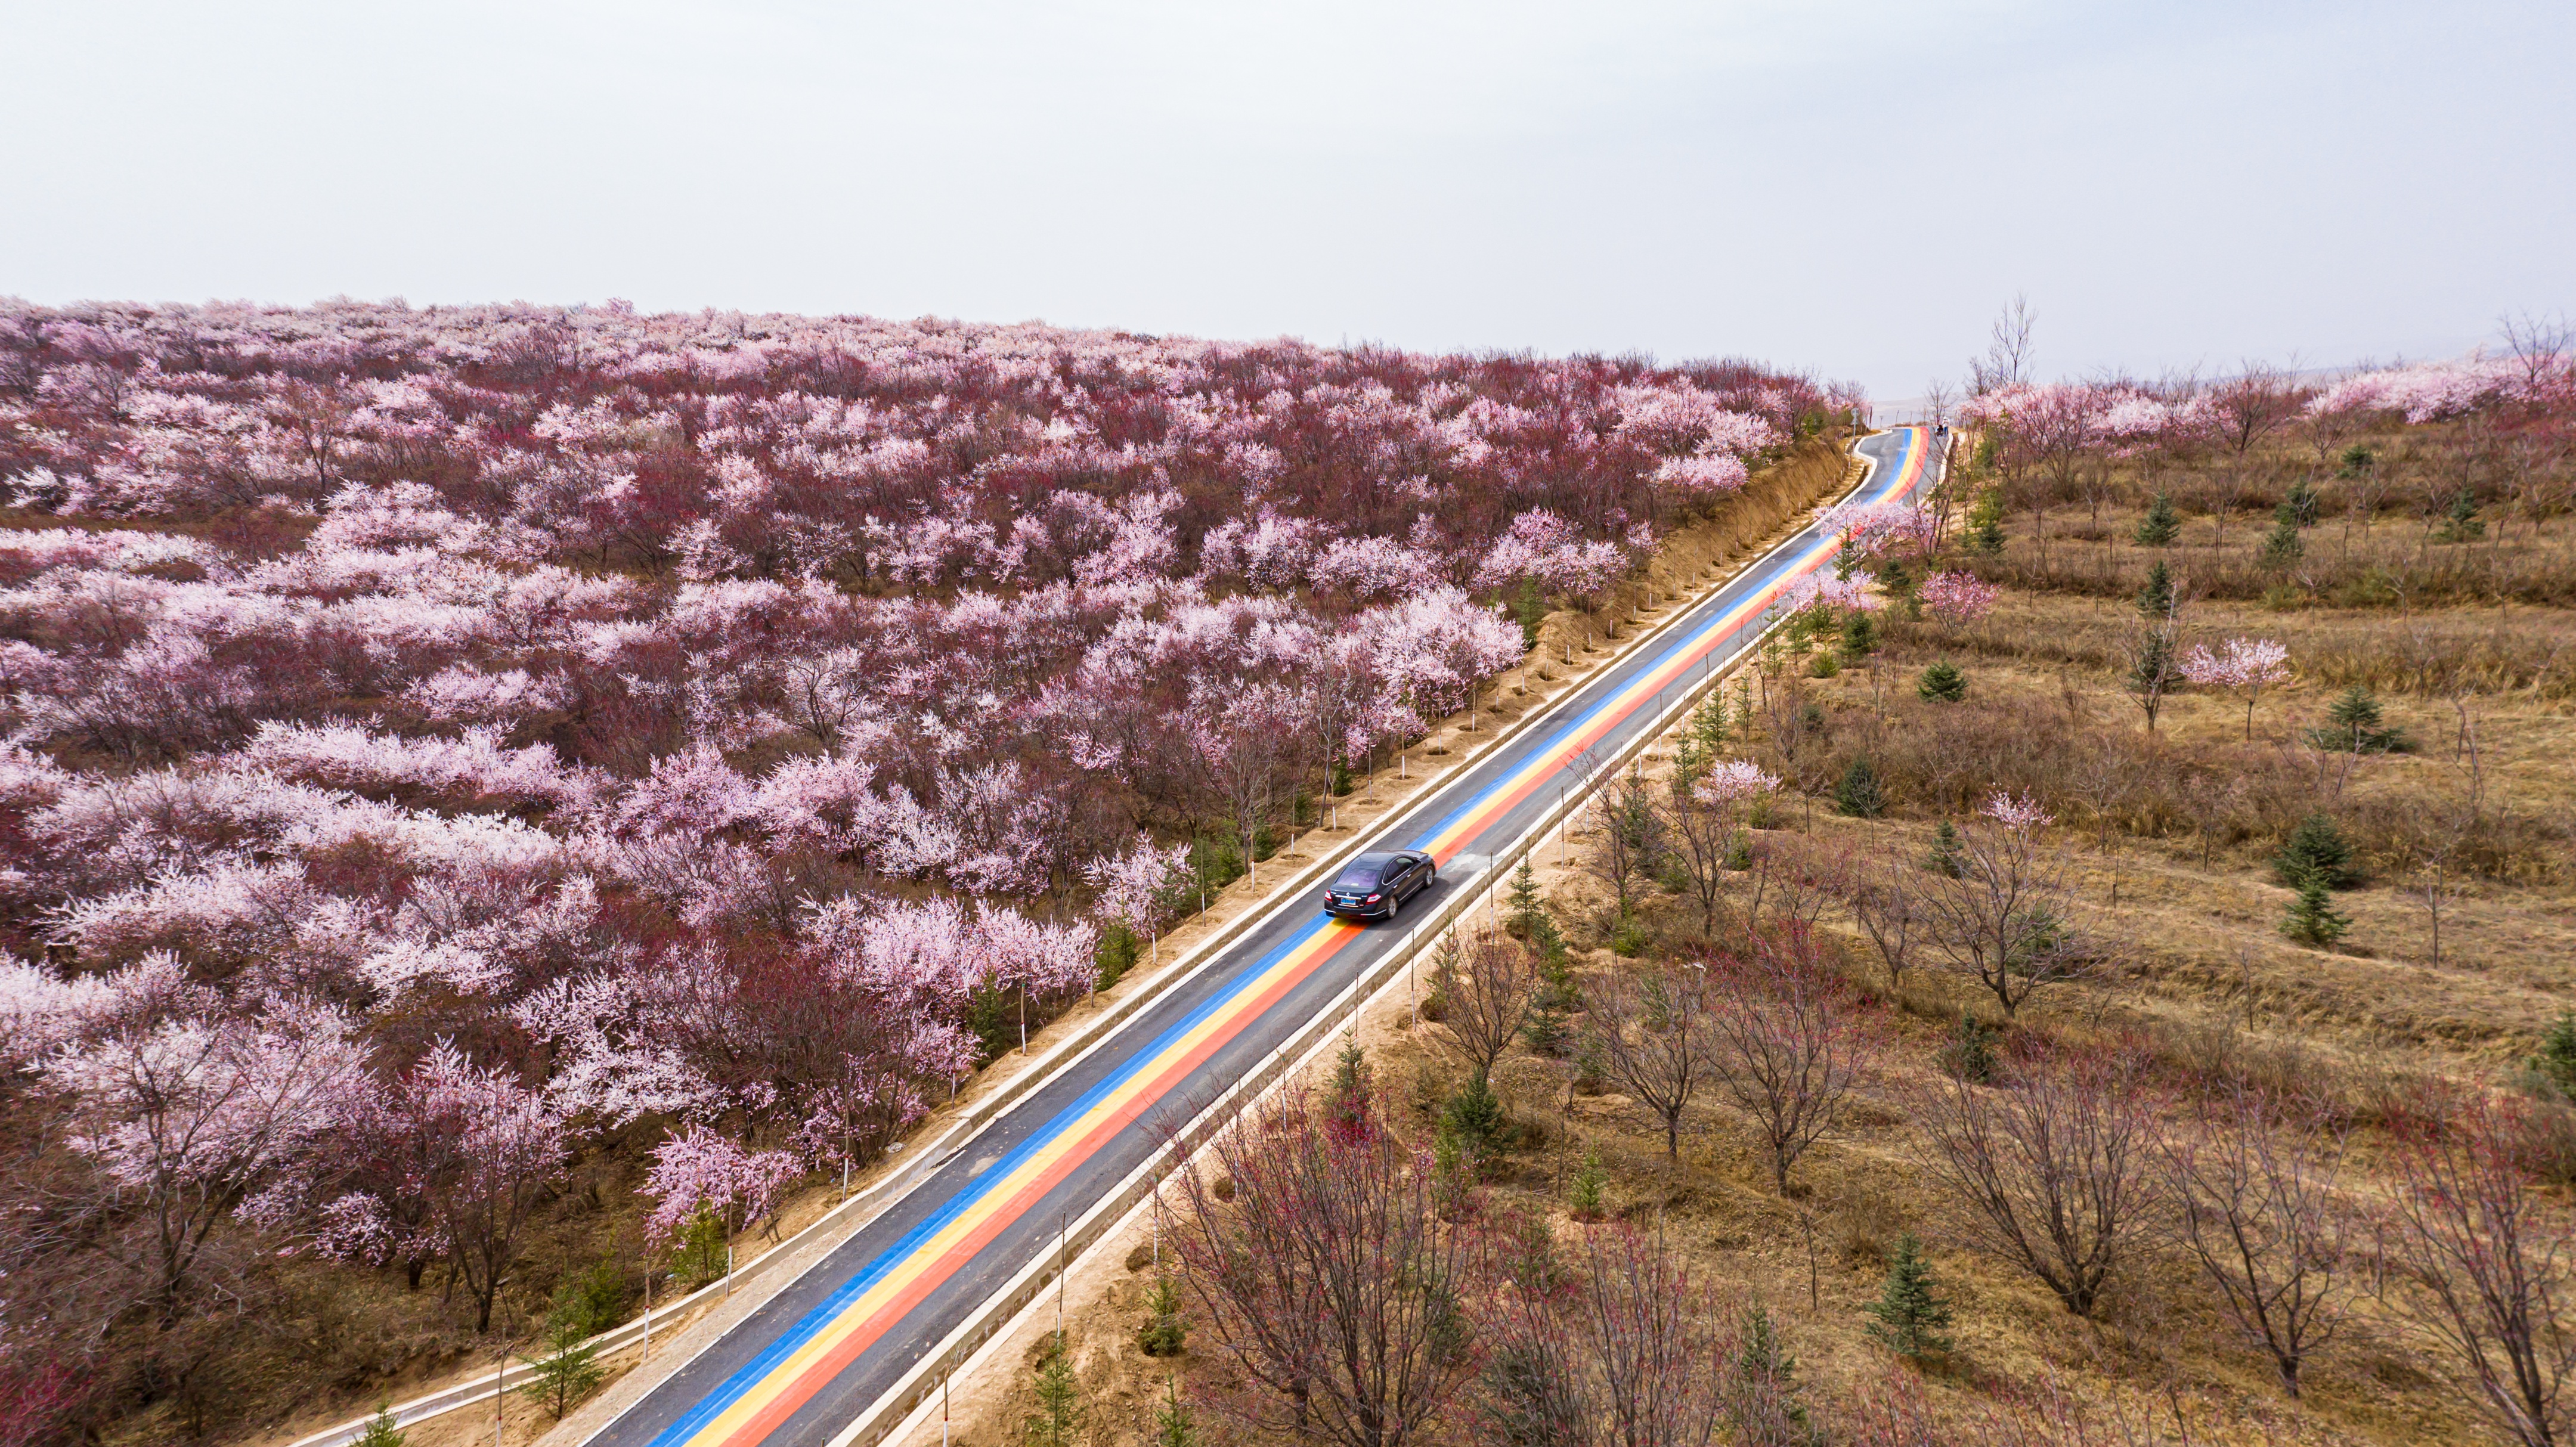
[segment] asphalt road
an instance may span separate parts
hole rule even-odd
[[[1087,1055],[999,1116],[930,1176],[589,1440],[601,1447],[823,1447],[1028,1262],[1055,1248],[1060,1220],[1079,1216],[1161,1148],[1163,1117],[1181,1120],[1258,1064],[1407,932],[1403,920],[1363,927],[1322,917],[1319,897],[1277,908],[1207,967],[1176,983]],[[1772,599],[1799,578],[1830,564],[1835,544],[1811,530],[1698,603],[1648,647],[1602,670],[1498,750],[1382,826],[1375,847],[1427,848],[1440,862],[1441,880],[1403,912],[1416,919],[1458,891],[1480,888],[1490,859],[1546,813],[1595,756],[1606,756],[1751,642]],[[1900,429],[1863,439],[1859,449],[1875,464],[1859,496],[1876,501],[1928,481],[1936,464],[1928,429]]]

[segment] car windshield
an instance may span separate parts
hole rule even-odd
[[[1376,887],[1380,882],[1382,874],[1394,856],[1385,854],[1364,854],[1350,864],[1336,882],[1335,889],[1366,889]]]

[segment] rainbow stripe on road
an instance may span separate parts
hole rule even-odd
[[[656,1447],[749,1447],[762,1441],[1115,1134],[1125,1129],[1359,934],[1359,926],[1319,918],[1234,979],[1225,989],[1133,1056],[913,1229],[653,1440]]]
[[[1360,934],[1360,926],[1319,917],[1231,979],[1220,992],[1131,1056],[1026,1140],[1006,1153],[653,1439],[653,1447],[756,1447],[1112,1138],[1130,1126]],[[1827,563],[1838,545],[1830,537],[1804,547],[1762,587],[1667,648],[1651,667],[1547,738],[1520,766],[1431,827],[1414,845],[1446,863],[1576,758],[1755,621],[1796,581]],[[1918,484],[1925,465],[1922,429],[1908,428],[1891,484],[1872,500],[1900,498]]]
[[[1428,852],[1443,865],[1662,692],[1754,623],[1795,583],[1824,566],[1839,550],[1839,540],[1826,536],[1798,551],[1765,585],[1689,633],[1616,693],[1594,704],[1544,742],[1508,776],[1496,781],[1417,838],[1410,847]],[[1891,482],[1871,502],[1900,499],[1918,485],[1927,462],[1922,428],[1899,428],[1903,439]]]

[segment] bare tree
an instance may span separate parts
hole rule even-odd
[[[2152,1166],[2152,1109],[2136,1061],[2113,1057],[2072,1063],[1993,1090],[1955,1079],[1921,1094],[1917,1112],[1934,1144],[1933,1164],[1967,1206],[1981,1245],[2045,1283],[2072,1313],[2090,1317],[2113,1275],[2146,1226]]]
[[[2160,618],[2133,618],[2124,625],[2118,645],[2120,660],[2124,667],[2123,685],[2144,716],[2149,734],[2155,731],[2162,706],[2173,691],[2184,682],[2180,661],[2179,627],[2171,615]]]
[[[2073,780],[2076,793],[2083,799],[2096,830],[2096,847],[2110,865],[2111,877],[2108,906],[2117,909],[2122,860],[2112,846],[2121,810],[2136,794],[2149,765],[2128,748],[2124,737],[2102,735],[2080,756]]]
[[[1771,1159],[1777,1189],[1787,1195],[1789,1171],[1808,1148],[1840,1126],[1852,1088],[1875,1053],[1869,1039],[1849,1013],[1839,991],[1821,972],[1783,960],[1767,949],[1726,983],[1708,1017],[1712,1075],[1721,1092],[1750,1118]]]
[[[1932,922],[1916,880],[1917,868],[1912,862],[1888,853],[1867,860],[1856,871],[1850,902],[1857,922],[1878,950],[1891,990],[1901,987],[1905,973]]]
[[[1587,810],[1595,836],[1585,858],[1587,868],[1614,888],[1621,919],[1629,915],[1637,877],[1651,869],[1660,852],[1662,819],[1654,804],[1651,790],[1639,767],[1603,785]]]
[[[2576,1281],[2571,1281],[2570,1230],[2563,1213],[2550,1205],[2522,1165],[2531,1125],[2523,1109],[2480,1090],[2467,1090],[2438,1105],[2429,1123],[2408,1133],[2395,1157],[2399,1173],[2390,1254],[2398,1273],[2400,1309],[2447,1354],[2462,1385],[2500,1430],[2526,1447],[2553,1447],[2576,1440],[2576,1411],[2562,1393],[2576,1369]]]
[[[1708,1082],[1708,1007],[1705,969],[1665,964],[1608,976],[1587,988],[1588,1039],[1606,1075],[1625,1092],[1655,1111],[1665,1127],[1668,1159],[1677,1159],[1681,1114]]]
[[[2235,376],[2212,384],[2206,395],[2211,429],[2220,447],[2228,454],[2228,495],[2213,515],[2212,551],[2220,546],[2228,516],[2238,507],[2252,477],[2248,455],[2259,442],[2300,414],[2306,395],[2283,371],[2261,362],[2246,362]]]
[[[1952,968],[1975,979],[2011,1015],[2044,986],[2080,978],[2095,967],[2091,944],[2079,937],[2066,917],[2070,864],[2063,853],[2043,843],[2038,830],[2045,817],[2020,825],[1988,816],[1960,831],[1961,866],[1955,876],[1929,875],[1922,880],[1922,901],[1932,944]]]
[[[2032,349],[2032,333],[2036,318],[2025,294],[2016,294],[1992,324],[1987,352],[1969,362],[1971,391],[1979,395],[2025,382]]]
[[[1661,833],[1665,850],[1687,881],[1692,898],[1701,908],[1701,937],[1713,939],[1729,866],[1731,849],[1737,829],[1736,813],[1730,803],[1704,796],[1701,791],[1686,789],[1676,792],[1664,808]]]
[[[1571,1279],[1537,1281],[1520,1272],[1501,1288],[1487,1327],[1493,1346],[1477,1408],[1473,1440],[1496,1447],[1708,1447],[1729,1415],[1722,1321],[1728,1305],[1692,1282],[1687,1267],[1658,1236],[1615,1226],[1585,1232]]]
[[[2178,1208],[2179,1239],[2221,1296],[2228,1313],[2252,1344],[2270,1354],[2288,1396],[2299,1398],[2301,1366],[2332,1342],[2347,1317],[2346,1214],[2333,1195],[2345,1148],[2341,1128],[2312,1113],[2285,1120],[2284,1103],[2242,1090],[2204,1110],[2191,1130],[2163,1144],[2164,1178]]]
[[[1803,931],[1812,931],[1827,904],[1852,893],[1857,867],[1850,840],[1839,836],[1771,834],[1755,842],[1751,850],[1757,897],[1768,897],[1774,922]],[[1757,922],[1755,912],[1748,910],[1744,922],[1749,938]]]
[[[1434,981],[1443,1005],[1442,1023],[1447,1027],[1447,1047],[1467,1065],[1479,1089],[1488,1083],[1493,1066],[1511,1045],[1528,1019],[1540,980],[1536,959],[1520,943],[1496,931],[1479,931],[1462,942],[1454,929],[1443,939],[1434,959]]]
[[[1355,1130],[1322,1121],[1306,1095],[1292,1090],[1251,1108],[1209,1146],[1211,1171],[1192,1166],[1185,1145],[1175,1141],[1167,1230],[1208,1339],[1241,1376],[1245,1390],[1216,1398],[1219,1409],[1248,1429],[1359,1447],[1392,1447],[1419,1439],[1475,1377],[1480,1356],[1459,1325],[1477,1260],[1469,1231],[1443,1217],[1436,1171],[1368,1118]],[[1231,1181],[1231,1197],[1219,1196],[1216,1179]]]
[[[2478,810],[2473,802],[2432,805],[2419,828],[2419,838],[2414,851],[2417,868],[2416,885],[2427,911],[2430,937],[2430,965],[2438,969],[2442,962],[2442,917],[2444,905],[2454,893],[2457,856],[2469,839],[2478,821]]]

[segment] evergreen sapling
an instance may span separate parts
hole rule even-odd
[[[2301,888],[2313,880],[2330,889],[2350,887],[2359,878],[2351,866],[2351,851],[2333,820],[2323,813],[2311,813],[2294,830],[2273,863],[2278,881],[2289,888]]]
[[[1041,1362],[1034,1386],[1039,1410],[1025,1419],[1022,1439],[1033,1447],[1076,1447],[1082,1438],[1085,1415],[1079,1387],[1062,1334],[1058,1332]]]
[[[2292,938],[2320,948],[2331,948],[2349,929],[2351,920],[2332,908],[2329,886],[2322,877],[2312,876],[2301,885],[2282,925],[2282,932]]]
[[[1866,757],[1856,757],[1847,769],[1836,787],[1835,795],[1838,808],[1846,816],[1860,818],[1875,818],[1884,813],[1886,805],[1884,789]]]
[[[353,1441],[352,1447],[402,1447],[407,1436],[397,1425],[388,1403],[380,1403],[379,1412],[369,1420],[361,1435]]]
[[[1936,1294],[1932,1270],[1917,1237],[1910,1231],[1901,1237],[1880,1300],[1864,1309],[1875,1321],[1865,1329],[1868,1337],[1908,1360],[1919,1360],[1948,1352],[1954,1344],[1946,1332],[1952,1321],[1948,1303]]]
[[[2165,493],[2159,492],[2154,497],[2146,514],[2134,532],[2137,545],[2164,548],[2174,542],[2183,530],[2180,519]]]
[[[2576,1101],[2576,1009],[2562,1012],[2543,1037],[2540,1050],[2528,1063],[2531,1071],[2563,1098]]]

